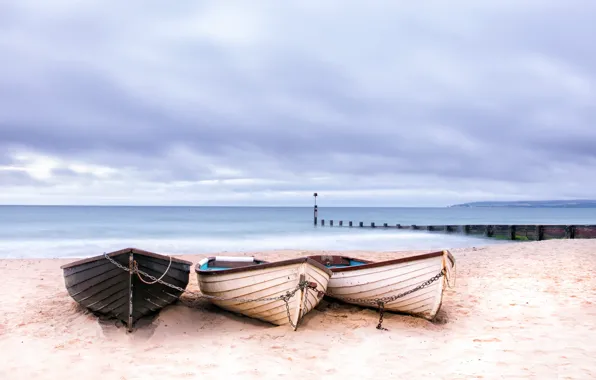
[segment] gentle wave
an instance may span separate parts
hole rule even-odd
[[[503,241],[478,238],[456,234],[430,233],[423,231],[412,232],[394,231],[356,231],[319,234],[257,235],[231,238],[213,238],[201,236],[194,238],[189,237],[172,239],[164,238],[111,239],[27,240],[8,240],[0,241],[0,255],[5,258],[79,258],[92,256],[128,247],[134,247],[155,252],[180,255],[222,252],[254,252],[268,250],[294,249],[299,250],[364,250],[387,251],[412,250],[429,250],[497,244]]]

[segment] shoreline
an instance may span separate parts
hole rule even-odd
[[[191,378],[195,377],[218,378],[293,378],[305,376],[330,379],[359,376],[366,378],[389,376],[456,379],[489,378],[499,375],[517,378],[596,378],[596,305],[596,279],[591,272],[596,266],[596,240],[546,240],[548,241],[487,245],[476,248],[448,248],[458,261],[455,289],[446,288],[437,321],[431,322],[418,318],[385,312],[383,325],[390,331],[375,330],[379,315],[376,310],[345,304],[325,298],[316,309],[307,314],[297,331],[281,326],[274,326],[222,310],[187,293],[175,304],[167,307],[153,318],[141,322],[130,335],[113,320],[102,320],[80,308],[67,294],[59,266],[77,259],[0,259],[0,276],[5,284],[0,289],[0,347],[6,360],[0,366],[0,379],[36,378],[41,379],[82,377],[88,379]],[[431,250],[400,251],[334,250],[268,250],[254,256],[272,261],[308,255],[341,253],[345,255],[380,260],[427,252]],[[193,262],[188,290],[199,291],[193,266],[202,258],[217,255],[252,256],[254,252],[219,252],[207,254],[172,256]]]
[[[347,251],[346,247],[352,247],[348,251],[381,252],[405,251],[435,249],[439,250],[448,247],[464,247],[500,244],[504,241],[453,234],[440,234],[423,231],[401,231],[395,234],[391,231],[351,231],[335,229],[321,232],[313,235],[302,233],[286,235],[280,234],[247,236],[239,238],[228,238],[224,236],[209,238],[202,236],[193,238],[151,239],[142,238],[136,239],[111,239],[85,240],[81,239],[49,241],[23,240],[15,241],[0,239],[0,251],[6,259],[68,259],[75,260],[99,255],[128,247],[134,247],[153,252],[178,256],[206,255],[214,253],[253,252],[258,253],[280,251],[307,251],[324,250],[342,252]]]
[[[258,250],[232,251],[225,250],[202,253],[179,253],[159,251],[149,251],[151,252],[193,262],[194,265],[203,258],[214,256],[254,256],[258,258],[262,256],[281,255],[288,255],[288,258],[298,257],[302,254],[306,255],[310,255],[314,253],[328,254],[355,255],[361,254],[362,255],[402,255],[407,256],[434,251],[442,250],[438,249],[398,250],[372,250],[354,249],[350,250],[330,249],[323,250],[299,249],[274,249]],[[0,263],[12,261],[36,261],[43,262],[47,261],[60,262],[60,265],[92,257],[99,256],[100,254],[95,253],[91,255],[62,257],[48,257],[0,258]],[[450,248],[449,251],[458,250],[479,249],[494,245],[493,244],[462,248]],[[119,249],[137,248],[135,249],[145,250],[142,245],[137,246],[123,246]],[[511,242],[512,244],[523,243],[522,242]],[[497,243],[496,245],[507,244],[505,243]],[[111,253],[110,250],[105,253]]]

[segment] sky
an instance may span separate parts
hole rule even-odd
[[[596,198],[596,30],[594,1],[527,0],[375,1],[330,0],[272,1],[144,1],[0,0],[0,204],[193,205],[312,205],[314,191],[319,193],[319,204],[345,206],[440,206],[482,200],[506,200]]]

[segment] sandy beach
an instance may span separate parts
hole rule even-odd
[[[376,330],[377,311],[326,300],[306,316],[296,333],[287,326],[275,326],[223,311],[190,294],[184,295],[178,303],[166,308],[154,319],[142,322],[132,334],[112,320],[100,320],[79,307],[66,293],[60,265],[74,260],[0,260],[0,353],[0,379],[131,379],[218,378],[268,379],[278,378],[341,379],[349,378],[534,379],[596,379],[596,302],[596,240],[561,240],[509,244],[451,250],[457,260],[457,280],[455,288],[446,290],[441,310],[435,323],[412,317],[386,313],[383,324],[389,331]],[[268,251],[254,254],[268,261],[322,253],[318,251]],[[416,253],[349,251],[349,255],[377,260]],[[207,255],[177,256],[196,263]],[[199,290],[193,271],[188,289]],[[236,255],[252,253],[227,253]]]

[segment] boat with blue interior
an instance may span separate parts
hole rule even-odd
[[[298,324],[305,314],[312,310],[321,300],[320,292],[325,292],[332,272],[322,264],[316,261],[305,257],[274,262],[267,262],[251,257],[238,257],[218,256],[203,258],[195,267],[200,290],[214,304],[223,309],[278,325],[290,324],[296,331]]]

